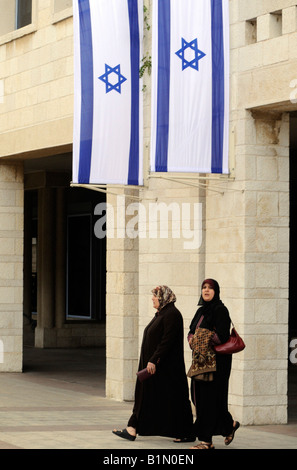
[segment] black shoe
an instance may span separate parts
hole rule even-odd
[[[116,435],[120,437],[128,440],[133,441],[136,439],[136,436],[131,435],[126,429],[122,429],[124,430],[113,430],[112,432]]]

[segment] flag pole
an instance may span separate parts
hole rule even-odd
[[[119,194],[115,192],[109,190],[106,186],[102,185],[86,184],[72,183],[71,181],[70,186],[71,187],[79,187],[104,193],[113,195],[118,196]],[[138,188],[139,190],[139,186],[131,186],[131,187],[127,185],[118,185],[115,187],[119,188],[132,189]],[[142,200],[142,198],[138,196],[123,194],[123,196],[133,199],[138,200]]]

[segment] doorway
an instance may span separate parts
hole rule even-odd
[[[24,296],[23,315],[23,373],[40,375],[39,380],[58,380],[70,387],[74,384],[104,394],[105,384],[105,363],[106,349],[105,345],[106,249],[106,240],[95,237],[94,229],[95,221],[94,210],[97,204],[105,201],[107,195],[87,189],[70,187],[72,157],[71,153],[26,160],[24,164],[25,187],[24,196]],[[42,346],[36,343],[36,333],[43,320],[40,316],[40,305],[47,313],[51,306],[46,304],[44,297],[42,306],[40,301],[46,289],[51,292],[54,306],[53,311],[52,322],[46,324],[45,333],[49,333],[49,341]],[[44,190],[50,190],[50,202],[48,211],[44,211]],[[51,267],[40,259],[45,255],[49,259],[47,250],[51,250]],[[47,275],[50,268],[53,275]]]
[[[46,300],[40,298],[46,289],[51,289],[52,295],[61,299],[63,313],[57,320],[57,306],[53,313],[53,318],[48,320],[53,329],[59,329],[68,328],[68,337],[69,335],[70,325],[80,323],[81,331],[93,324],[105,323],[106,269],[106,244],[105,239],[98,239],[95,235],[94,230],[95,220],[94,211],[96,204],[101,203],[103,194],[86,189],[67,187],[63,189],[64,195],[62,199],[64,204],[63,215],[65,221],[59,223],[60,227],[59,233],[57,229],[58,221],[51,225],[53,233],[46,237],[51,242],[43,249],[52,250],[54,258],[60,245],[64,248],[60,252],[62,258],[53,262],[54,265],[52,279],[43,278],[42,273],[38,272],[41,265],[38,258],[44,254],[40,250],[40,244],[44,243],[42,237],[47,228],[40,225],[38,213],[39,190],[26,190],[24,201],[25,224],[24,277],[24,315],[28,328],[24,329],[24,342],[34,346],[34,328],[38,326],[40,319],[38,306]],[[47,282],[45,288],[40,288],[41,282]],[[71,338],[65,346],[71,347]],[[89,346],[97,346],[90,342]],[[56,336],[62,336],[61,331]],[[60,342],[60,347],[64,346]]]

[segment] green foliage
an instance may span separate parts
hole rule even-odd
[[[146,71],[150,76],[151,72],[152,63],[151,61],[151,57],[147,52],[142,59],[142,64],[139,71],[139,76],[141,79],[144,75]],[[143,9],[144,17],[144,29],[145,31],[149,31],[151,26],[150,26],[148,14],[148,7],[144,5]],[[143,91],[144,91],[146,87],[144,84]]]

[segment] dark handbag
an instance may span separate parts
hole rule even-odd
[[[147,369],[148,368],[144,368],[136,373],[137,377],[140,382],[143,382],[149,378],[153,376],[153,374],[149,373]]]
[[[232,323],[233,327],[229,338],[227,342],[222,344],[216,345],[213,346],[214,351],[218,354],[232,354],[237,353],[241,351],[245,348],[245,344],[244,342],[237,332],[234,326],[233,321]]]

